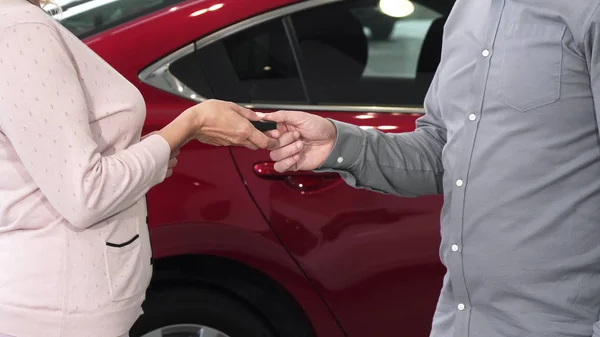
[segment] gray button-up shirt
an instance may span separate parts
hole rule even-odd
[[[600,2],[589,0],[458,0],[446,23],[441,62],[425,102],[426,114],[418,120],[416,131],[402,134],[384,134],[337,122],[338,138],[333,152],[320,169],[339,171],[350,186],[406,196],[444,193],[445,200],[441,221],[441,259],[447,270],[433,322],[431,337],[600,337],[600,239],[600,152],[598,127],[600,100]]]

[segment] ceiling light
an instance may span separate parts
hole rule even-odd
[[[409,0],[380,0],[379,5],[381,12],[389,16],[399,18],[406,17],[414,13],[415,7],[413,3]]]

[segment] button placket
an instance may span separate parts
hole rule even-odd
[[[451,210],[451,228],[450,235],[447,239],[450,243],[448,261],[448,269],[453,288],[456,309],[459,314],[455,316],[454,337],[471,337],[469,332],[470,308],[470,301],[465,274],[464,261],[464,244],[463,240],[465,201],[470,165],[483,108],[484,100],[492,57],[492,51],[504,6],[505,0],[498,1],[492,1],[492,7],[489,12],[491,16],[488,21],[493,22],[488,27],[483,40],[483,47],[479,50],[480,55],[475,66],[473,78],[475,84],[471,92],[473,100],[468,108],[467,121],[464,125],[464,132],[462,136],[460,148],[464,149],[459,155],[455,173]]]

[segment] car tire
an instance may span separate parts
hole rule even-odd
[[[182,326],[181,331],[162,335],[166,337],[187,337],[198,336],[188,332],[182,332],[186,325],[189,332],[190,326],[207,327],[221,332],[230,337],[277,337],[270,328],[267,322],[247,304],[233,296],[219,290],[208,288],[197,288],[185,286],[158,290],[149,290],[143,307],[145,312],[138,320],[130,331],[130,337],[142,337],[161,328]]]

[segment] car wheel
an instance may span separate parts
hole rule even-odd
[[[160,290],[149,290],[144,305],[144,313],[135,324],[130,333],[130,337],[276,337],[271,330],[266,322],[246,304],[225,292],[213,289],[185,287]]]

